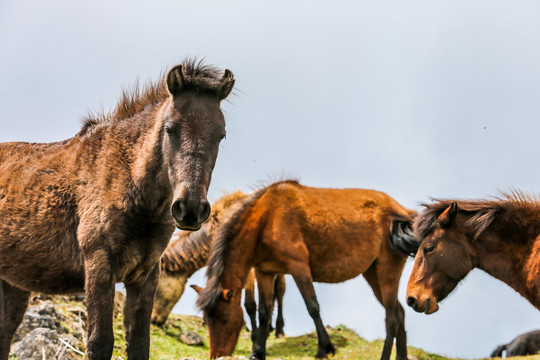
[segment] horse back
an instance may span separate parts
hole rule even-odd
[[[361,189],[331,189],[307,187],[294,183],[286,182],[271,186],[252,208],[253,219],[258,219],[265,224],[259,252],[260,258],[279,259],[280,253],[289,255],[289,258],[305,258],[310,264],[314,281],[340,282],[354,277],[364,272],[383,253],[390,257],[396,257],[396,261],[405,263],[405,257],[397,254],[391,250],[388,239],[394,217],[408,218],[412,220],[410,211],[400,205],[393,199],[383,192]]]

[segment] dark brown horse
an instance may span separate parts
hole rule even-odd
[[[397,338],[397,359],[405,360],[407,356],[404,311],[397,299],[399,279],[408,255],[415,253],[417,246],[411,227],[414,212],[404,208],[386,194],[372,190],[354,189],[323,189],[307,187],[292,181],[286,181],[273,184],[258,191],[244,203],[242,207],[222,225],[213,246],[207,270],[208,283],[200,293],[198,304],[203,311],[209,329],[211,358],[232,354],[243,322],[240,300],[241,290],[251,268],[255,266],[259,295],[259,325],[251,359],[264,359],[268,326],[273,295],[273,281],[275,274],[291,274],[303,297],[310,315],[315,323],[319,341],[317,357],[322,359],[335,350],[321,319],[313,282],[339,283],[363,274],[386,311],[386,327],[387,335],[381,359],[389,359],[394,339]]]
[[[154,324],[161,326],[165,323],[174,306],[178,302],[184,291],[188,278],[201,268],[206,266],[213,241],[219,227],[249,196],[240,191],[236,191],[221,198],[213,204],[210,217],[202,226],[200,230],[192,232],[187,231],[176,234],[163,253],[161,261],[161,273],[155,297],[151,320]],[[255,278],[252,270],[245,286],[245,298],[244,305],[251,321],[252,330],[257,329],[256,316],[256,304],[254,294]],[[276,336],[283,335],[283,298],[285,287],[285,278],[281,275],[276,278],[276,300],[278,304],[278,316],[276,326]]]
[[[509,343],[498,347],[492,352],[491,357],[502,357],[504,352],[505,357],[518,356],[537,355],[540,351],[540,330],[536,330],[520,335],[513,340]]]
[[[7,360],[12,337],[24,314],[31,291],[53,294],[85,291],[88,314],[88,359],[110,359],[114,340],[112,319],[115,283],[124,282],[127,294],[124,311],[128,359],[147,359],[149,355],[149,328],[152,305],[159,272],[159,260],[176,226],[183,229],[198,229],[211,212],[206,196],[220,141],[225,136],[225,122],[219,103],[231,92],[234,82],[232,73],[226,70],[224,75],[214,68],[190,60],[171,69],[164,78],[141,91],[126,92],[112,113],[88,118],[80,132],[68,140],[49,144],[15,143],[0,143],[0,360]]]
[[[517,193],[493,200],[467,201],[450,200],[438,201],[428,205],[415,221],[415,230],[421,244],[407,288],[407,304],[417,311],[429,314],[436,312],[439,307],[438,302],[444,299],[472,269],[478,268],[506,283],[528,300],[540,310],[540,201]]]

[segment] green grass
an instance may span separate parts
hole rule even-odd
[[[187,357],[198,359],[208,359],[208,337],[206,329],[201,318],[194,316],[172,315],[163,327],[151,326],[151,360],[165,360],[180,359]],[[349,328],[341,325],[334,328],[328,328],[328,332],[336,348],[336,355],[330,358],[337,360],[366,360],[379,359],[383,345],[383,340],[367,341],[361,338]],[[315,333],[310,333],[306,335],[276,339],[272,333],[267,342],[267,359],[294,360],[313,360],[317,350],[317,337]],[[47,297],[55,306],[58,311],[66,316],[66,321],[62,324],[80,339],[79,350],[84,351],[85,336],[81,326],[86,321],[85,314],[80,311],[84,309],[84,305],[79,301],[73,301],[63,295],[62,297]],[[114,360],[126,360],[121,305],[124,297],[120,294],[117,298],[115,309],[114,329],[115,341],[113,356]],[[238,343],[233,357],[240,356],[247,358],[251,351],[251,341],[249,332],[243,330],[240,335]],[[205,346],[188,346],[180,341],[180,334],[189,331],[195,332],[204,338]],[[413,355],[419,360],[457,360],[425,352],[420,349],[409,347],[409,355]],[[525,357],[516,357],[511,359],[540,360],[540,355]],[[395,348],[391,357],[395,360]],[[15,356],[10,356],[10,360],[16,360]]]

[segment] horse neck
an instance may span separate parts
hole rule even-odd
[[[139,129],[133,129],[133,137],[135,144],[132,149],[132,156],[131,175],[135,190],[135,198],[138,206],[142,206],[150,208],[155,208],[160,207],[163,203],[167,203],[166,199],[172,197],[172,190],[168,177],[167,170],[163,163],[162,152],[162,130],[163,126],[160,115],[168,100],[149,109],[137,116],[143,117],[142,122],[142,127]]]
[[[146,108],[142,111],[129,118],[112,121],[84,135],[81,141],[85,150],[80,160],[81,167],[85,167],[89,175],[84,176],[107,178],[111,185],[107,187],[113,190],[122,208],[133,206],[140,209],[149,209],[154,211],[165,203],[167,198],[172,196],[167,174],[161,158],[161,124],[159,115],[164,104],[160,103]],[[98,164],[106,164],[98,167],[106,169],[104,173],[95,173]]]
[[[251,229],[247,231],[242,224],[246,221],[240,220],[236,226],[236,228],[240,227],[232,238],[231,242],[229,246],[230,249],[224,261],[225,269],[220,279],[222,287],[225,289],[234,289],[239,291],[243,288],[250,270],[253,266],[253,261],[258,232],[251,228]]]
[[[538,226],[531,223],[524,225],[518,221],[513,221],[506,216],[501,216],[475,240],[471,240],[476,253],[477,267],[506,283],[529,300],[535,306],[540,309],[540,279],[536,276],[540,271],[540,241],[536,241]]]

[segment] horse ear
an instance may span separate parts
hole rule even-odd
[[[182,70],[182,65],[177,65],[171,69],[167,75],[166,81],[169,92],[174,96],[179,94],[182,92],[184,85],[184,78]]]
[[[222,100],[226,98],[230,93],[231,92],[235,82],[234,76],[233,74],[230,70],[226,69],[222,78],[220,81],[220,86],[218,92],[218,96],[220,100]]]
[[[223,300],[227,301],[227,302],[231,300],[234,294],[234,290],[224,289],[222,292],[222,296]]]
[[[193,284],[194,285],[190,285],[190,287],[196,291],[197,293],[201,293],[199,292],[203,289],[201,287]]]
[[[437,220],[439,225],[444,228],[448,227],[454,219],[456,217],[458,210],[458,206],[456,202],[452,202],[450,206],[448,206],[438,218]]]

